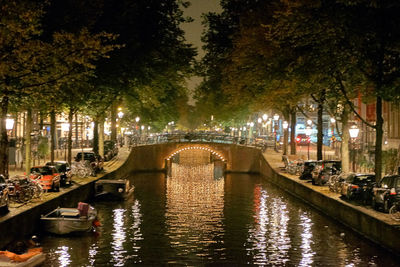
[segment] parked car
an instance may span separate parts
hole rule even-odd
[[[275,137],[272,135],[261,135],[257,137],[256,137],[254,141],[255,141],[255,145],[261,147],[265,148],[265,149],[269,147],[269,148],[273,148],[275,145]]]
[[[30,178],[33,179],[38,179],[44,190],[49,190],[56,191],[58,192],[60,188],[60,176],[54,166],[49,166],[43,165],[45,166],[36,166],[31,168],[30,173],[31,173]]]
[[[103,167],[104,163],[102,158],[98,155],[97,155],[93,152],[78,152],[74,160],[78,162],[82,160],[82,159],[88,162],[89,162],[90,166],[95,172],[99,172],[103,170]]]
[[[113,141],[109,140],[105,140],[107,141],[104,141],[104,160],[107,161],[111,160],[114,157],[118,154],[118,148],[117,144]]]
[[[312,172],[317,164],[319,162],[315,160],[306,160],[305,162],[304,160],[304,165],[302,173],[300,174],[299,179],[304,180],[311,180],[312,176]]]
[[[373,189],[372,206],[374,209],[383,208],[383,212],[388,212],[395,201],[400,201],[400,175],[393,175],[391,176],[387,176],[383,177],[381,181]]]
[[[305,134],[298,134],[296,138],[296,143],[299,145],[306,145],[310,144],[310,137]]]
[[[345,179],[342,184],[341,191],[341,195],[346,198],[350,200],[360,200],[365,204],[371,201],[372,197],[372,191],[375,184],[375,175],[373,174],[351,173],[340,175]]]
[[[0,209],[3,211],[8,211],[9,199],[8,190],[8,186],[6,181],[3,175],[0,175]]]
[[[313,185],[322,185],[326,184],[329,179],[330,176],[333,175],[339,174],[341,171],[341,161],[335,160],[321,160],[323,161],[318,161],[317,165],[312,172],[312,176],[311,180]]]
[[[70,166],[68,162],[64,161],[54,161],[53,164],[51,162],[47,162],[46,165],[47,166],[53,166],[56,168],[57,172],[60,176],[60,185],[62,186],[71,185],[72,183],[72,175]]]

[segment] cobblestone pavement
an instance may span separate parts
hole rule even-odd
[[[374,210],[371,206],[364,206],[360,204],[355,201],[349,201],[342,199],[340,194],[334,193],[329,190],[328,186],[322,186],[312,185],[310,180],[299,180],[298,176],[289,174],[284,171],[284,165],[282,159],[282,154],[276,152],[272,150],[268,150],[263,153],[265,158],[270,165],[275,171],[284,176],[308,187],[315,191],[319,192],[334,199],[354,208],[385,222],[389,224],[400,225],[400,223],[392,219],[388,214]],[[300,157],[304,152],[298,155],[300,159]]]
[[[98,174],[94,177],[79,178],[74,176],[72,178],[73,182],[71,186],[65,187],[61,187],[59,192],[46,192],[38,199],[33,199],[26,203],[16,203],[10,202],[9,208],[9,212],[0,217],[0,222],[15,215],[23,212],[27,210],[44,202],[54,198],[82,185],[93,181],[98,179],[106,174],[111,172],[119,168],[125,161],[129,155],[129,150],[124,147],[119,149],[118,155],[109,161],[104,163],[104,171]],[[18,174],[21,175],[25,172],[22,170],[16,170],[10,172],[10,176]],[[76,153],[82,150],[76,150],[75,153]]]

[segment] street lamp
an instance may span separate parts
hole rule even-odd
[[[305,133],[308,138],[307,141],[308,145],[307,152],[307,157],[309,161],[310,158],[310,137],[312,132],[312,128],[311,126],[307,126],[305,130]]]
[[[352,148],[352,167],[354,173],[355,171],[355,143],[357,136],[358,138],[359,131],[359,127],[358,129],[357,125],[352,125],[349,129],[349,133],[351,138]]]
[[[274,127],[275,135],[274,150],[277,151],[277,131],[279,127],[278,125],[279,115],[277,114],[276,113],[273,117],[273,118],[275,122]]]
[[[288,131],[288,126],[289,126],[287,121],[284,121],[282,124],[282,125],[284,132],[284,146],[283,155],[286,155],[287,153],[287,148],[288,134],[287,129]]]
[[[268,115],[267,114],[263,114],[262,117],[263,121],[267,121],[268,117]]]
[[[119,111],[118,114],[117,114],[120,119],[124,116],[124,113],[121,111]]]

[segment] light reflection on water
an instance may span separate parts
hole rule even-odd
[[[248,250],[250,251],[256,264],[284,264],[289,260],[287,255],[291,245],[291,241],[287,231],[288,225],[288,213],[286,205],[280,198],[269,198],[267,192],[260,187],[262,186],[256,186],[254,195],[256,199],[254,201],[256,214],[254,214],[255,222],[252,229],[249,230],[249,236],[247,242],[252,245]]]
[[[172,247],[175,251],[177,258],[187,258],[200,260],[204,257],[208,257],[209,246],[217,243],[218,236],[224,232],[222,224],[224,204],[224,180],[214,180],[213,169],[213,164],[198,165],[194,166],[173,164],[172,171],[173,169],[172,177],[167,178],[166,195],[166,216],[167,233]],[[176,263],[174,260],[169,263]]]
[[[103,202],[91,203],[98,209],[100,220],[103,226],[99,229],[99,235],[77,235],[65,237],[51,236],[45,237],[42,243],[47,254],[46,266],[130,266],[137,264],[156,266],[170,264],[201,266],[209,264],[224,265],[242,265],[249,264],[273,266],[396,266],[397,262],[393,255],[362,239],[344,227],[325,217],[306,205],[265,181],[260,176],[237,174],[229,174],[223,179],[213,179],[213,165],[208,164],[199,166],[173,165],[173,177],[167,178],[160,174],[137,174],[132,177],[131,182],[136,187],[132,199],[120,202]]]
[[[112,248],[113,250],[111,254],[113,258],[113,262],[114,266],[124,266],[125,261],[124,257],[127,251],[125,250],[123,245],[124,245],[126,239],[126,235],[125,231],[126,227],[124,224],[125,218],[125,214],[126,210],[122,209],[115,209],[113,212],[113,225],[112,238],[113,236]]]

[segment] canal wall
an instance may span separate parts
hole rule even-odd
[[[262,161],[260,172],[267,180],[275,184],[284,190],[300,199],[334,219],[343,224],[351,228],[368,239],[376,243],[398,255],[400,255],[400,225],[391,224],[363,211],[348,203],[328,196],[318,191],[318,187],[306,185],[300,182],[280,174],[272,167],[260,152],[261,161]]]
[[[99,178],[87,183],[79,186],[75,188],[71,188],[59,193],[50,193],[53,194],[58,194],[58,195],[40,203],[36,203],[32,202],[28,204],[30,207],[22,207],[15,209],[18,211],[11,211],[7,214],[1,217],[0,218],[0,248],[4,248],[9,243],[16,240],[21,240],[34,234],[38,234],[41,230],[40,219],[41,215],[44,215],[58,207],[76,207],[78,202],[88,202],[94,195],[94,184]]]

